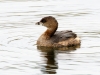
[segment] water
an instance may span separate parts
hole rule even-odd
[[[3,75],[30,75],[52,74],[56,74],[59,75],[63,74],[72,75],[100,75],[100,48],[100,20],[100,1],[98,0],[48,0],[20,0],[1,0],[0,3],[0,74]],[[49,16],[50,15],[56,17],[59,23],[59,29],[57,30],[72,30],[78,34],[81,38],[82,42],[81,41],[81,46],[68,48],[55,49],[49,48],[40,48],[36,46],[36,41],[39,36],[45,31],[45,27],[40,26],[36,26],[35,23],[45,16]]]

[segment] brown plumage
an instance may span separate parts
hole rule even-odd
[[[71,46],[79,45],[80,43],[80,38],[78,37],[77,36],[75,33],[70,30],[60,31],[56,31],[58,27],[58,23],[56,19],[55,18],[51,16],[49,16],[42,18],[40,21],[40,22],[35,23],[39,25],[42,23],[43,26],[47,27],[47,30],[41,35],[37,41],[37,45],[40,46],[55,47]]]

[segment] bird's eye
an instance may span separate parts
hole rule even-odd
[[[43,19],[39,22],[45,23],[46,21],[47,20]]]

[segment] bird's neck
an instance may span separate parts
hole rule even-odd
[[[53,36],[56,31],[58,27],[57,25],[57,27],[49,28],[45,31],[43,35],[48,39]]]

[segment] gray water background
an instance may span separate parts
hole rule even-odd
[[[0,0],[0,75],[39,75],[44,74],[71,75],[100,75],[100,0]],[[73,30],[81,38],[82,42],[81,41],[81,46],[77,48],[70,48],[65,50],[61,49],[62,50],[43,48],[44,49],[37,48],[36,43],[37,40],[40,35],[44,32],[46,28],[44,27],[35,25],[35,23],[45,16],[53,16],[57,19],[59,23],[59,27],[58,30]]]

